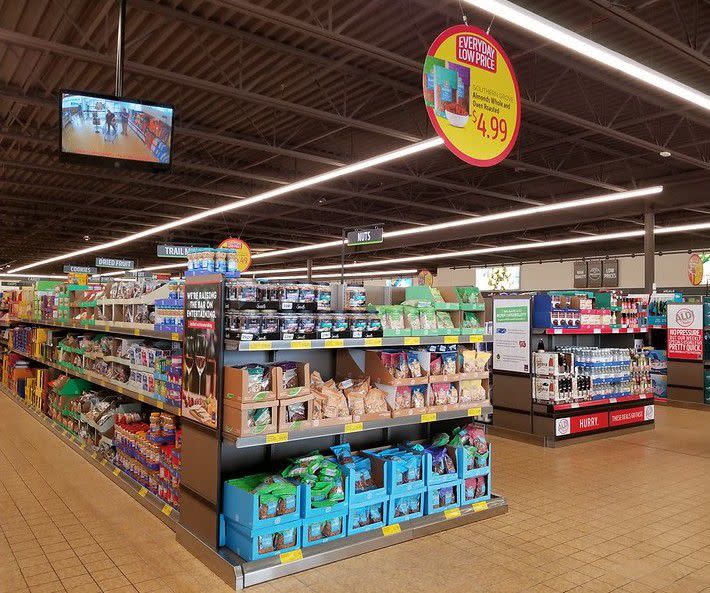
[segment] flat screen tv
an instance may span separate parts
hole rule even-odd
[[[106,164],[121,167],[161,170],[170,169],[172,157],[174,107],[169,105],[63,89],[60,94],[60,140],[61,160],[82,163]]]

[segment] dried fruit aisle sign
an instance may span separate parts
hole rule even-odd
[[[439,35],[429,49],[423,69],[423,93],[429,117],[438,135],[443,138],[447,147],[460,158],[470,164],[481,167],[493,166],[507,157],[517,139],[521,118],[519,89],[510,60],[496,40],[476,27],[461,25],[449,28]]]

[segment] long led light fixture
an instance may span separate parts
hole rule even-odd
[[[593,60],[662,91],[694,104],[706,110],[710,110],[710,96],[601,45],[525,9],[507,0],[464,0],[469,4],[476,8],[487,12],[516,26],[564,47],[585,57]]]
[[[174,264],[164,264],[148,267],[141,268],[130,270],[121,270],[117,271],[98,274],[95,276],[102,277],[106,277],[119,276],[123,275],[127,273],[132,273],[146,271],[151,271],[183,267],[187,267],[187,263],[182,262]]]
[[[436,137],[412,144],[406,147],[367,159],[292,183],[246,198],[204,211],[115,240],[42,260],[14,268],[9,272],[13,273],[43,265],[119,246],[178,227],[223,213],[248,206],[317,185],[370,168],[443,145],[443,139]]]
[[[349,273],[345,273],[343,277],[347,278],[379,277],[386,276],[397,276],[412,275],[418,272],[418,268],[414,268],[410,269],[397,269],[376,271],[372,271]],[[307,275],[287,275],[283,276],[269,276],[268,280],[287,280],[308,279]],[[332,274],[315,274],[311,275],[311,279],[341,278],[341,274]]]
[[[60,279],[65,280],[67,276],[65,275],[37,274],[31,274],[11,273],[0,273],[0,279],[5,278],[13,279],[24,278],[32,278],[39,279],[37,278],[50,279]]]
[[[663,191],[663,186],[651,186],[651,187],[594,196],[539,206],[524,208],[476,217],[463,217],[449,221],[430,225],[410,227],[383,233],[383,239],[399,237],[416,234],[512,219],[515,218],[586,207],[641,197],[656,195]],[[343,240],[336,240],[327,242],[271,251],[253,255],[252,259],[263,259],[313,250],[318,250],[342,245]]]

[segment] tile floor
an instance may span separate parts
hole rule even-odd
[[[488,593],[651,593],[693,593],[710,590],[710,413],[657,407],[657,430],[556,449],[547,449],[495,438],[494,489],[509,498],[510,512],[504,516],[420,539],[252,588],[253,593],[431,592],[439,590]],[[222,593],[230,590],[175,542],[171,531],[12,402],[0,396],[0,592],[25,593],[75,592],[156,593]]]

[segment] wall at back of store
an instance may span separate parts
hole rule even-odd
[[[532,263],[522,265],[520,277],[520,290],[526,291],[571,289],[573,285],[573,261]],[[687,273],[689,253],[655,255],[656,274],[656,283],[659,288],[691,286]],[[639,255],[634,258],[630,257],[619,258],[619,288],[640,288],[644,286],[644,272],[643,257]],[[434,283],[438,286],[465,285],[475,284],[475,268],[438,268]]]

